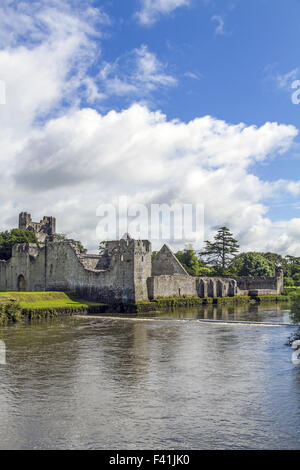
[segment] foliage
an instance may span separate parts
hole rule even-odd
[[[252,252],[248,252],[246,253],[242,253],[235,257],[230,265],[230,269],[235,275],[240,276],[273,276],[273,271],[272,266],[270,261],[260,253]]]
[[[7,260],[11,258],[12,254],[12,248],[15,244],[22,243],[38,243],[35,233],[31,231],[22,229],[13,229],[9,232],[10,231],[0,232],[0,259]]]
[[[213,269],[205,266],[199,266],[199,271],[198,275],[201,276],[212,276],[213,274]]]
[[[200,263],[195,251],[192,246],[189,246],[182,251],[178,251],[175,255],[176,257],[180,262],[189,274],[193,276],[199,276],[203,267],[200,266]],[[207,273],[207,269],[205,266],[204,268],[204,272],[206,271]]]
[[[284,286],[290,286],[290,287],[294,286],[294,280],[292,278],[288,277],[284,277]]]
[[[208,266],[214,268],[215,272],[219,274],[223,274],[226,269],[229,265],[232,259],[238,251],[239,247],[237,240],[234,239],[232,234],[227,227],[223,226],[218,230],[213,242],[205,241],[205,250],[199,253],[201,260],[204,260],[204,263]]]

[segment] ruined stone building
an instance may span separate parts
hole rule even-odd
[[[74,240],[58,241],[55,234],[56,222],[54,217],[45,217],[38,223],[32,221],[29,213],[21,213],[19,217],[19,228],[35,231],[39,244],[18,244],[13,247],[12,256],[8,261],[0,260],[0,291],[71,291],[83,298],[108,303],[128,303],[164,297],[191,296],[208,297],[219,297],[239,295],[248,295],[249,291],[257,290],[259,294],[280,294],[283,289],[283,278],[282,271],[277,273],[275,277],[256,278],[248,277],[233,278],[221,277],[194,277],[189,275],[167,245],[164,245],[152,261],[151,241],[145,240],[134,240],[127,234],[120,240],[107,242],[104,253],[100,255],[82,253]]]

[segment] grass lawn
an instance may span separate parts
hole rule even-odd
[[[0,303],[2,297],[3,301],[10,299],[13,299],[17,301],[22,309],[38,310],[49,309],[72,308],[72,309],[81,308],[96,307],[102,305],[101,303],[93,302],[88,301],[80,299],[76,299],[72,293],[58,292],[0,292]]]

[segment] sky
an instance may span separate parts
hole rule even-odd
[[[81,241],[92,251],[96,251],[99,241],[99,208],[107,204],[117,204],[120,196],[127,196],[129,204],[199,204],[204,206],[204,239],[211,239],[218,227],[227,225],[239,241],[242,250],[268,251],[300,256],[300,61],[297,47],[300,42],[300,0],[262,0],[39,0],[2,0],[0,7],[0,183],[1,231],[17,226],[18,212],[28,211],[36,222],[45,215],[56,216],[58,231]],[[180,242],[172,248],[181,248]]]

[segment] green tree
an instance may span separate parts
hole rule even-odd
[[[32,231],[21,229],[12,229],[11,231],[7,231],[0,233],[0,259],[7,260],[11,258],[12,254],[12,248],[15,244],[22,243],[38,243],[35,233]]]
[[[231,264],[231,268],[235,271],[238,276],[272,276],[273,274],[272,265],[270,261],[263,256],[263,254],[254,252],[247,252],[239,255],[235,258]]]
[[[238,251],[239,245],[237,241],[227,227],[223,226],[218,230],[213,242],[205,241],[205,250],[199,253],[200,259],[204,261],[206,265],[213,268],[216,274],[227,274],[228,270],[227,269],[231,261]]]
[[[178,251],[175,255],[180,262],[189,274],[193,276],[198,276],[200,273],[201,267],[199,261],[199,260],[194,249],[191,244],[182,251]]]

